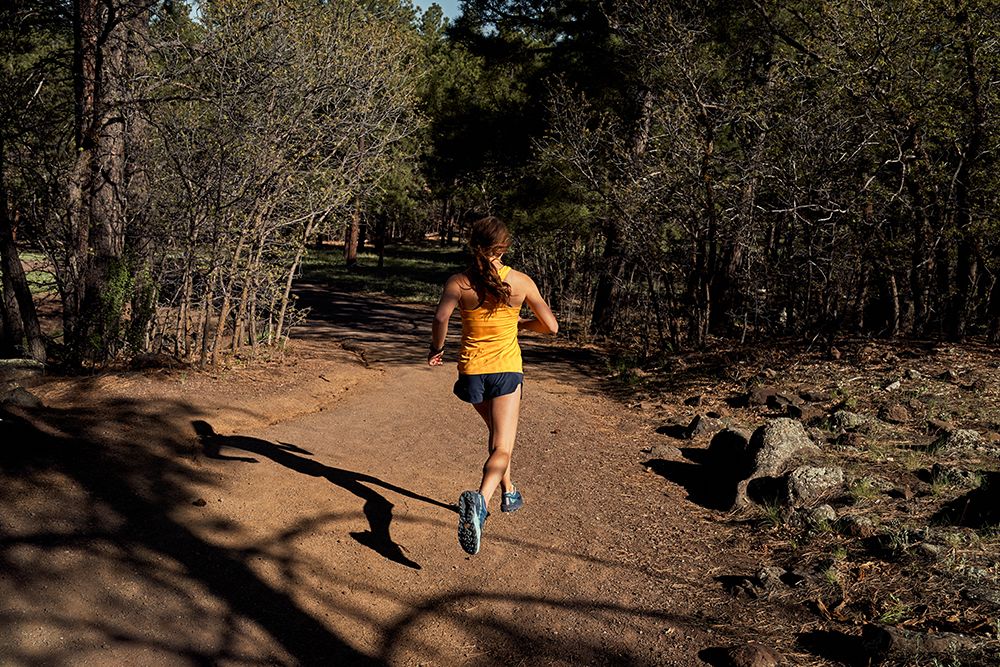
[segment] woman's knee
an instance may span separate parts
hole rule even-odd
[[[495,449],[490,455],[485,464],[485,467],[506,469],[511,461],[511,454],[509,450]]]

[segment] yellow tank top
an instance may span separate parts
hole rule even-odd
[[[517,338],[520,307],[499,305],[493,312],[482,306],[472,309],[460,309],[462,321],[462,331],[461,350],[458,363],[458,370],[460,374],[473,375],[506,372],[523,372],[521,353]],[[502,266],[498,272],[501,280],[505,280],[511,269],[509,266]]]

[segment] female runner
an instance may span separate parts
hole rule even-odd
[[[554,334],[559,330],[556,319],[531,278],[502,264],[502,257],[511,245],[511,236],[505,225],[496,217],[487,217],[473,223],[469,244],[472,256],[468,270],[448,278],[434,318],[428,362],[430,366],[441,366],[449,320],[456,307],[460,309],[462,321],[462,338],[454,393],[463,401],[471,403],[485,422],[489,432],[488,457],[484,465],[479,491],[464,491],[459,498],[458,542],[468,554],[478,553],[488,506],[498,485],[502,490],[501,512],[514,512],[523,505],[524,499],[511,480],[511,455],[516,436],[523,382],[522,360],[517,338],[520,330]],[[527,304],[534,317],[520,318],[522,304]]]

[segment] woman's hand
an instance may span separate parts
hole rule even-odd
[[[428,354],[427,362],[429,366],[438,366],[443,365],[443,355],[444,353],[443,350],[441,352],[435,353],[433,351]]]

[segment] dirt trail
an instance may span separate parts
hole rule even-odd
[[[4,472],[23,469],[0,499],[19,498],[19,510],[1,520],[4,574],[0,574],[0,662],[7,664],[592,664],[697,665],[699,650],[729,643],[731,628],[707,611],[725,603],[715,577],[733,569],[722,556],[733,533],[711,519],[715,514],[687,501],[682,489],[642,470],[640,450],[658,438],[648,423],[599,392],[587,371],[593,361],[586,353],[540,341],[525,343],[526,387],[513,473],[527,500],[524,510],[509,516],[492,507],[480,555],[469,557],[457,545],[455,502],[460,491],[476,486],[485,451],[485,428],[474,411],[451,395],[455,368],[429,369],[423,363],[431,310],[305,289],[301,301],[315,309],[300,338],[315,344],[343,343],[360,361],[342,369],[347,390],[334,397],[301,396],[303,403],[318,402],[320,410],[276,424],[236,430],[189,405],[116,413],[131,432],[75,412],[20,425],[19,438],[51,436],[54,466],[4,460]],[[157,434],[187,420],[187,433]],[[148,433],[145,443],[134,440],[136,429]]]

